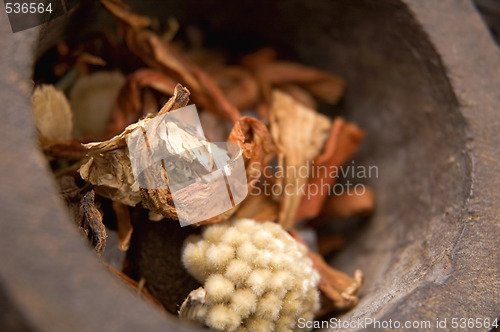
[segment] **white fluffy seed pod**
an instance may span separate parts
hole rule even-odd
[[[200,313],[205,313],[204,324],[217,331],[273,331],[277,332],[298,330],[297,322],[300,317],[312,317],[320,307],[318,287],[319,275],[312,267],[312,262],[307,256],[304,246],[296,242],[280,225],[270,222],[258,223],[250,219],[237,220],[206,226],[201,235],[188,238],[185,243],[182,259],[186,268],[204,287],[206,294],[202,309],[193,307],[199,317]],[[195,316],[180,312],[181,317],[187,319]]]

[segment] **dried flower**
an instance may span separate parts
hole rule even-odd
[[[307,249],[291,237],[280,225],[270,222],[258,223],[251,219],[240,219],[207,226],[200,235],[192,235],[186,240],[182,258],[186,269],[205,287],[193,291],[183,304],[179,313],[181,318],[197,322],[219,331],[236,331],[241,328],[250,331],[293,331],[298,318],[311,319],[320,306],[318,289],[319,275],[313,268],[312,262],[307,256]]]

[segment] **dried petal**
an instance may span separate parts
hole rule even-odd
[[[43,85],[36,88],[32,96],[33,112],[36,126],[39,131],[41,136],[54,141],[62,141],[70,139],[73,131],[73,117],[70,105],[64,93],[51,85]]]

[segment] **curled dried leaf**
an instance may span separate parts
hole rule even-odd
[[[275,90],[272,95],[272,104],[270,110],[271,133],[278,152],[278,167],[283,170],[298,169],[308,166],[308,162],[314,159],[320,152],[327,137],[331,124],[328,118],[304,106],[285,93]],[[295,216],[304,192],[300,190],[308,181],[307,174],[303,175],[298,172],[290,172],[286,171],[282,180],[282,188],[288,188],[280,197],[280,204],[279,223],[286,229],[290,229],[293,225]]]
[[[232,66],[227,66],[211,72],[215,80],[221,89],[228,101],[235,107],[242,110],[252,109],[257,105],[260,96],[259,89],[256,79],[251,72],[242,67]]]
[[[257,119],[252,117],[244,116],[239,119],[235,124],[229,135],[228,142],[235,143],[240,147],[246,166],[246,173],[249,189],[249,193],[262,174],[263,168],[267,166],[269,162],[274,156],[276,152],[276,148],[272,141],[271,136],[265,125]]]
[[[328,139],[323,150],[323,153],[314,160],[315,167],[324,167],[324,169],[332,169],[332,167],[339,167],[352,157],[357,150],[364,136],[364,132],[352,123],[347,123],[341,118],[336,118],[331,127]],[[307,197],[303,197],[294,220],[298,221],[303,218],[314,218],[318,216],[324,204],[327,194],[327,192],[310,192]],[[309,184],[321,185],[326,184],[332,186],[337,178],[328,176],[327,172],[320,172],[313,178],[309,179]]]
[[[83,145],[87,150],[87,156],[80,168],[80,174],[84,180],[97,186],[95,190],[100,195],[130,206],[134,206],[142,200],[140,189],[133,176],[130,159],[126,142],[126,137],[137,128],[144,128],[145,124],[153,118],[149,117],[129,126],[120,134],[107,141],[94,143],[90,143]],[[173,96],[163,107],[157,115],[161,115],[173,109],[177,109],[186,105],[188,101],[189,91],[181,86],[177,85]]]

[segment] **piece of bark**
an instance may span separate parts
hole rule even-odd
[[[325,144],[322,154],[318,156],[314,161],[314,165],[317,169],[325,167],[328,170],[334,167],[339,167],[352,157],[357,150],[365,134],[362,130],[352,123],[347,123],[341,118],[336,118],[332,124],[327,142]],[[304,218],[314,218],[318,216],[328,195],[328,192],[318,191],[315,193],[310,193],[302,198],[300,205],[295,216],[295,223]],[[328,184],[331,188],[337,179],[329,176],[328,172],[319,172],[316,177],[309,179],[308,184],[319,186]]]
[[[312,251],[308,247],[308,255],[313,263],[313,268],[319,272],[320,276],[319,288],[322,294],[329,301],[322,301],[322,306],[319,312],[314,316],[319,317],[330,312],[335,310],[339,311],[349,309],[356,305],[359,300],[357,296],[362,287],[364,278],[361,270],[355,270],[353,278],[331,267],[326,263],[321,255]],[[297,231],[294,229],[289,232],[296,240],[307,247],[307,243],[302,239]]]
[[[295,101],[291,96],[279,91],[274,91],[272,95],[272,104],[270,110],[271,134],[276,145],[278,157],[278,168],[283,170],[284,176],[278,179],[283,182],[277,184],[283,189],[279,196],[280,202],[279,223],[288,231],[292,226],[304,192],[300,190],[308,181],[307,175],[297,171],[309,166],[308,162],[312,160],[320,153],[327,138],[331,123],[327,117],[316,112]],[[288,172],[291,168],[295,172]]]
[[[79,227],[82,233],[89,241],[99,256],[102,254],[105,248],[107,235],[105,226],[102,222],[102,214],[95,205],[95,192],[92,190],[83,195],[81,199],[80,218]]]

